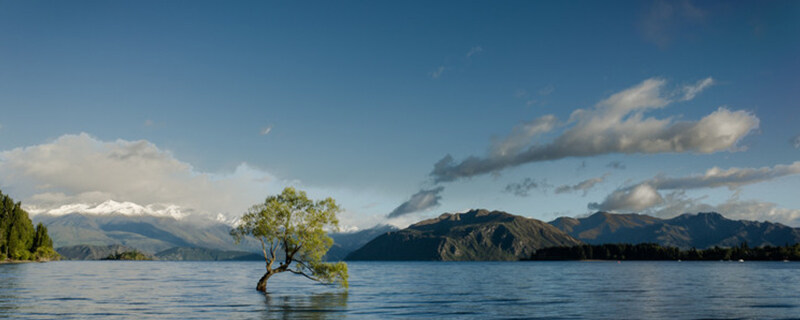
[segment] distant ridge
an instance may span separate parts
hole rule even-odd
[[[745,242],[754,247],[769,245],[773,246],[800,243],[800,229],[777,223],[727,219],[721,214],[714,212],[681,215],[671,219],[662,219],[642,214],[616,214],[604,212],[598,212],[588,217],[576,218],[562,217],[549,222],[554,226],[580,240],[590,244],[619,243],[654,243],[686,249],[694,247],[699,249],[717,246],[724,247],[733,247]]]
[[[390,225],[377,225],[373,227],[353,232],[341,233],[333,233],[329,235],[334,241],[333,245],[325,255],[325,260],[332,261],[337,261],[344,260],[347,255],[360,248],[368,242],[385,233],[398,230],[397,227]]]
[[[263,261],[264,257],[259,253],[225,250],[219,250],[204,248],[199,248],[178,247],[174,248],[168,249],[155,254],[155,258],[159,260],[178,261],[218,261],[251,260],[259,260]]]
[[[41,222],[50,230],[55,248],[83,245],[101,246],[118,245],[134,248],[151,255],[161,251],[176,247],[197,247],[221,250],[256,251],[260,252],[260,246],[253,240],[245,240],[241,245],[236,245],[229,233],[231,227],[224,223],[212,221],[195,222],[168,217],[144,215],[121,215],[107,214],[99,215],[75,213],[55,216],[43,214],[34,216],[34,221]]]
[[[135,248],[128,247],[120,245],[76,245],[74,246],[62,247],[55,249],[65,260],[100,260],[112,255],[119,254],[136,250]]]
[[[544,222],[499,211],[472,210],[464,213],[443,214],[436,218],[425,220],[401,230],[386,233],[374,239],[359,249],[348,255],[347,260],[434,260],[457,261],[484,260],[517,260],[528,257],[538,248],[576,245],[582,243],[562,231]]]

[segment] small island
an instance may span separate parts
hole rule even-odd
[[[137,250],[132,250],[134,251],[129,251],[111,254],[101,260],[121,260],[142,261],[148,261],[153,259],[147,255]]]

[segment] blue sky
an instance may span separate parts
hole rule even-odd
[[[561,215],[579,216],[598,209],[669,216],[687,210],[714,209],[734,218],[767,219],[800,226],[800,177],[792,166],[800,153],[793,141],[800,133],[797,121],[800,116],[800,5],[796,2],[528,2],[309,2],[305,3],[157,1],[3,1],[0,10],[0,188],[39,213],[73,203],[97,203],[107,200],[178,206],[186,210],[233,216],[286,185],[295,185],[317,196],[334,196],[347,209],[342,222],[364,228],[396,212],[396,224],[476,207],[502,210],[544,220]],[[618,120],[639,116],[669,122],[660,134],[677,139],[674,123],[699,121],[723,108],[758,121],[733,124],[741,129],[729,142],[717,140],[658,149],[637,130],[656,130],[651,122],[642,123],[624,139],[642,139],[639,149],[593,145],[590,154],[573,153],[546,161],[519,161],[481,173],[438,182],[433,166],[448,154],[454,167],[471,156],[494,164],[513,160],[492,155],[492,148],[513,137],[523,152],[550,144],[553,150],[586,150],[587,146],[563,146],[558,138],[583,130],[593,137],[621,138],[617,124],[595,132],[581,127],[603,115],[601,102],[649,82],[657,84],[647,92],[664,103],[645,102]],[[664,179],[698,177],[714,167],[729,171],[724,184],[697,184],[658,189]],[[537,119],[553,119],[550,128],[534,135],[513,136]],[[577,110],[597,111],[582,122],[570,116]],[[205,202],[212,194],[224,199],[216,206]],[[690,139],[718,127],[704,125]],[[750,173],[757,176],[745,183],[735,180]],[[698,89],[691,99],[685,99],[689,88]]]

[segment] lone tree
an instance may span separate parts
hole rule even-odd
[[[338,231],[338,220],[335,214],[341,211],[332,198],[316,201],[309,199],[305,192],[296,190],[291,187],[286,187],[281,194],[268,197],[263,203],[253,206],[243,216],[239,225],[230,232],[238,244],[246,236],[253,236],[261,242],[262,250],[266,263],[266,272],[258,282],[256,290],[266,292],[267,281],[272,275],[283,272],[289,272],[307,277],[312,280],[327,283],[337,282],[344,287],[348,286],[348,277],[347,266],[344,262],[330,263],[322,262],[322,258],[334,242],[323,229],[327,227]],[[281,249],[284,260],[276,265]]]

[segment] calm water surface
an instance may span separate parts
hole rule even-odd
[[[349,262],[351,285],[348,291],[314,283],[298,276],[279,274],[270,280],[267,296],[254,291],[255,283],[263,272],[263,262],[207,262],[65,261],[61,262],[0,265],[0,318],[65,319],[167,318],[172,319],[265,319],[420,318],[483,319],[487,318],[524,319],[536,318],[547,319],[800,319],[800,263],[757,262],[501,262]]]

